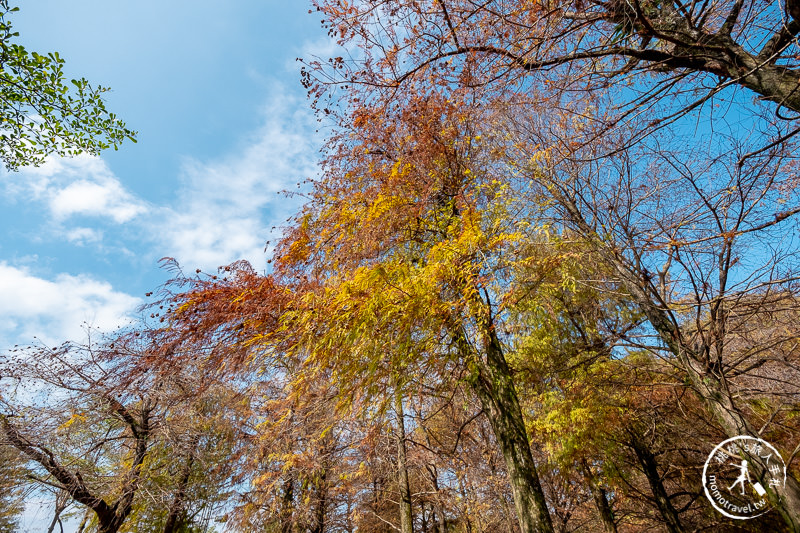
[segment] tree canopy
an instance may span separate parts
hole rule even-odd
[[[326,61],[308,60],[302,80],[329,133],[317,176],[309,181],[304,207],[289,221],[265,274],[240,261],[211,274],[185,274],[173,260],[165,262],[175,276],[150,303],[151,321],[89,351],[92,373],[75,366],[67,348],[42,352],[30,360],[56,359],[69,368],[54,375],[45,364],[24,366],[25,381],[80,382],[75,400],[51,400],[50,412],[25,403],[26,397],[2,392],[6,441],[26,456],[38,483],[64,489],[95,515],[86,522],[99,531],[210,529],[201,512],[224,500],[226,531],[407,533],[695,530],[800,531],[798,292],[798,106],[797,8],[747,0],[728,2],[574,2],[439,0],[314,1],[342,52]],[[773,511],[748,521],[729,520],[704,497],[703,464],[717,444],[740,435],[763,438],[779,451],[787,466],[783,484],[768,457],[751,448],[724,452],[749,468],[751,488]],[[85,446],[112,454],[101,461],[74,460]],[[106,481],[90,487],[71,472],[78,466]],[[49,426],[13,420],[17,411],[52,419]],[[89,415],[105,430],[73,433]]]
[[[57,52],[42,54],[28,50],[16,41],[19,36],[13,29],[11,20],[18,7],[13,7],[8,0],[1,0],[0,6],[0,158],[7,170],[16,170],[23,166],[41,164],[47,155],[69,156],[86,152],[94,154],[109,147],[117,148],[126,138],[135,142],[135,132],[127,128],[117,116],[106,109],[103,96],[109,89],[99,85],[93,86],[85,78],[65,79],[64,68],[65,62]]]

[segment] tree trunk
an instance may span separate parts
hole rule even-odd
[[[531,451],[522,413],[510,369],[506,361],[499,341],[491,327],[487,327],[485,333],[485,361],[478,357],[469,357],[474,365],[471,384],[488,418],[501,450],[509,476],[519,522],[522,533],[553,533],[552,523]],[[466,338],[462,335],[459,341],[462,353],[466,356],[471,352]]]
[[[406,445],[406,439],[402,395],[399,387],[395,393],[395,408],[397,420],[397,430],[398,434],[397,441],[398,483],[400,498],[400,533],[413,533],[413,523],[412,500],[407,468]]]
[[[325,528],[327,501],[327,469],[323,467],[316,485],[316,492],[317,502],[314,517],[314,523],[310,533],[325,533]]]
[[[59,509],[57,508],[56,510],[53,518],[47,529],[47,533],[53,533],[55,527],[59,522],[60,515],[63,510],[64,509]]]
[[[292,533],[293,527],[293,518],[294,478],[293,474],[289,473],[284,481],[284,493],[282,498],[281,517],[281,533]]]
[[[79,525],[78,529],[76,533],[84,533],[85,528],[88,522],[89,518],[91,514],[91,510],[87,508],[83,515],[83,517]]]
[[[48,525],[47,533],[53,533],[54,530],[59,518],[61,511],[61,510],[57,508],[55,512],[54,516],[49,526]]]
[[[471,507],[469,503],[472,500],[468,494],[462,478],[460,476],[458,479],[459,484],[459,488],[465,507],[464,517],[466,528],[466,533],[473,533],[473,528],[471,518],[470,518],[472,511]]]
[[[655,457],[647,446],[638,435],[634,435],[631,440],[630,444],[634,451],[646,477],[650,486],[658,508],[667,528],[670,533],[682,533],[685,531],[681,523],[677,512],[672,504],[664,487],[660,476],[657,469],[657,464]]]
[[[617,527],[613,517],[613,511],[608,500],[606,492],[597,478],[592,472],[584,460],[582,467],[584,478],[590,490],[603,526],[605,533],[617,533]]]
[[[709,373],[703,374],[696,373],[690,361],[686,363],[691,369],[689,373],[695,389],[700,391],[706,403],[723,429],[728,438],[744,435],[757,437],[758,433],[735,407],[727,388]],[[800,484],[792,474],[787,471],[785,487],[779,494],[769,483],[770,475],[767,464],[758,455],[745,452],[746,459],[753,469],[754,479],[758,479],[767,492],[767,498],[781,516],[791,532],[800,533]]]
[[[607,497],[607,494],[604,488],[600,486],[591,487],[592,494],[602,522],[605,533],[617,533],[617,527],[613,517],[613,513]]]
[[[9,421],[7,416],[0,415],[0,424],[7,438],[9,443],[33,460],[42,465],[55,479],[59,481],[73,499],[94,511],[98,519],[99,528],[97,533],[116,533],[122,522],[117,523],[118,516],[115,512],[115,507],[110,506],[106,501],[90,492],[79,473],[74,474],[66,469],[55,459],[55,455],[43,446],[37,446],[28,441]]]
[[[103,521],[100,525],[99,530],[98,528],[98,533],[117,533],[120,527],[121,527],[121,523],[117,523],[118,521],[112,518],[113,519]]]
[[[444,507],[442,503],[442,497],[439,489],[437,472],[434,466],[427,466],[426,468],[430,474],[433,488],[436,496],[436,500],[434,504],[434,511],[435,517],[433,521],[438,525],[438,533],[446,533],[446,520],[444,511]]]
[[[52,520],[48,528],[47,533],[53,533],[56,525],[60,523],[60,517],[62,513],[68,505],[70,498],[67,492],[62,490],[56,493],[56,497],[54,515]],[[61,528],[63,532],[63,524]]]
[[[618,273],[624,286],[663,342],[675,357],[695,390],[719,424],[729,439],[741,435],[756,436],[757,432],[736,407],[724,377],[689,346],[682,342],[682,333],[679,326],[671,318],[668,310],[658,301],[657,292],[647,276],[637,271],[619,251],[603,243],[597,243],[596,250]],[[754,467],[755,477],[760,481],[767,492],[767,498],[782,517],[791,532],[800,533],[800,482],[787,472],[785,488],[779,493],[765,482],[770,476],[767,467],[757,455],[745,453],[747,461]],[[571,220],[586,237],[591,239],[596,237],[594,230],[585,220],[576,203],[567,196],[559,195],[558,200]]]
[[[164,533],[176,533],[180,527],[186,523],[186,513],[184,507],[184,502],[195,456],[196,448],[200,438],[196,436],[192,440],[190,444],[190,450],[180,476],[179,483],[168,514],[164,529]]]
[[[676,356],[681,366],[687,374],[694,389],[702,399],[718,422],[728,438],[744,435],[756,436],[758,433],[736,407],[725,380],[712,371],[704,371],[700,358],[688,347],[679,342],[680,334],[663,310],[657,307],[640,287],[635,287],[629,282],[629,289],[637,299],[637,302],[665,343]],[[746,453],[746,458],[754,469],[755,477],[762,482],[769,500],[776,509],[792,532],[800,533],[800,484],[791,474],[787,473],[785,489],[779,494],[767,482],[770,476],[767,466],[758,455]]]

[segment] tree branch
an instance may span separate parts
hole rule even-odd
[[[113,510],[104,500],[92,494],[83,482],[81,478],[71,473],[59,464],[52,453],[47,448],[33,444],[20,433],[18,429],[9,422],[7,415],[0,415],[0,426],[12,445],[27,456],[38,463],[48,471],[54,478],[60,482],[73,499],[95,511],[99,515],[113,515]]]
[[[800,22],[793,20],[787,25],[783,25],[769,40],[758,54],[757,58],[762,61],[770,58],[781,52],[800,31]]]

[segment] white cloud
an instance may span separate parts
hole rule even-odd
[[[72,215],[78,214],[109,217],[118,223],[127,222],[145,210],[142,204],[133,200],[117,181],[108,181],[104,183],[91,182],[86,180],[81,180],[69,184],[63,188],[54,192],[49,203],[51,211],[56,218],[62,220]]]
[[[7,176],[6,191],[13,197],[27,197],[34,200],[45,202],[53,219],[62,223],[71,216],[80,215],[109,219],[119,224],[127,222],[148,210],[147,204],[127,191],[103,160],[98,157],[89,155],[82,155],[72,158],[49,158],[42,166],[25,168],[18,173]]]
[[[16,267],[0,261],[0,293],[3,297],[0,301],[0,348],[6,348],[12,339],[19,339],[25,342],[32,341],[34,336],[49,344],[58,344],[66,340],[82,340],[84,323],[108,332],[126,324],[142,300],[115,290],[109,283],[97,280],[87,275],[60,274],[51,280],[38,277],[25,268]]]
[[[316,59],[326,61],[330,58],[345,55],[346,50],[339,44],[337,39],[330,35],[326,35],[313,40],[305,41],[300,49],[300,57],[307,60],[312,59]],[[287,62],[287,69],[292,70],[297,69],[297,61]],[[359,50],[350,51],[349,56],[354,58],[353,53],[358,54]]]
[[[131,194],[101,159],[85,155],[71,159],[50,159],[42,167],[25,169],[6,178],[5,187],[13,198],[37,202],[49,213],[49,222],[43,229],[54,237],[79,246],[93,245],[104,251],[103,238],[114,236],[113,250],[117,257],[127,255],[139,265],[166,255],[176,258],[188,272],[198,267],[207,271],[243,258],[250,261],[258,271],[266,268],[265,242],[276,237],[270,227],[281,226],[300,204],[278,193],[317,173],[317,140],[312,138],[316,124],[303,100],[276,90],[263,111],[264,124],[229,155],[213,160],[186,159],[181,167],[178,191],[173,201],[155,205]],[[31,342],[34,335],[49,345],[84,337],[83,322],[107,331],[124,323],[141,301],[113,287],[100,276],[61,274],[42,278],[32,270],[41,264],[35,257],[30,264],[0,262],[0,350],[14,344]],[[123,225],[134,230],[114,234],[112,226]]]
[[[257,268],[263,268],[265,241],[270,238],[270,227],[281,223],[297,205],[278,193],[313,175],[316,170],[316,152],[310,132],[314,131],[312,118],[298,99],[277,90],[264,110],[265,124],[249,140],[248,144],[237,152],[218,161],[206,162],[190,159],[183,164],[181,179],[182,185],[176,204],[163,210],[163,218],[157,222],[163,251],[187,267],[215,268],[239,259],[247,259]]]
[[[102,247],[107,223],[123,224],[140,229],[141,243],[148,247],[153,260],[169,255],[188,268],[213,269],[240,259],[247,259],[259,270],[265,266],[265,242],[276,236],[269,231],[272,226],[280,226],[299,204],[278,193],[287,189],[296,189],[296,183],[316,173],[317,139],[311,139],[317,125],[305,101],[279,86],[273,86],[269,100],[262,110],[263,125],[245,139],[240,148],[221,158],[209,161],[187,158],[182,165],[178,178],[180,185],[174,201],[162,206],[153,205],[129,192],[102,159],[86,155],[70,158],[50,158],[41,167],[24,169],[15,175],[7,175],[6,190],[10,197],[38,201],[46,205],[51,221],[46,230],[76,245],[94,244]],[[80,218],[80,226],[75,225],[77,216],[95,217],[91,223],[84,218]],[[114,250],[121,244],[115,241]]]
[[[77,227],[69,229],[65,232],[65,236],[69,242],[82,246],[87,244],[101,242],[104,233],[100,230],[86,227]]]

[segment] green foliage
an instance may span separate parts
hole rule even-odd
[[[9,18],[19,8],[10,6],[7,0],[0,0],[0,123],[0,158],[8,170],[16,170],[23,166],[41,164],[47,155],[73,156],[85,152],[94,154],[112,146],[116,149],[126,138],[135,142],[135,132],[126,128],[125,124],[106,109],[102,95],[110,89],[101,86],[93,87],[85,78],[66,80],[63,73],[64,61],[56,51],[44,55],[29,51],[12,40],[19,36],[12,28]]]
[[[622,360],[611,356],[614,331],[639,320],[631,308],[618,298],[613,283],[609,282],[606,292],[585,281],[604,278],[600,267],[587,261],[590,249],[572,234],[555,235],[547,231],[538,241],[531,241],[522,255],[529,258],[516,264],[510,300],[508,327],[513,330],[509,361],[518,370],[517,383],[523,403],[528,406],[528,424],[531,434],[539,435],[552,462],[569,465],[579,456],[605,440],[603,432],[618,424],[625,416],[621,391],[613,390],[612,380]]]
[[[13,448],[0,444],[0,533],[16,531],[18,515],[22,512],[24,507],[21,493],[23,469],[20,454]]]

